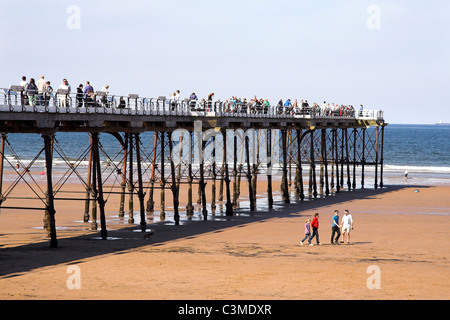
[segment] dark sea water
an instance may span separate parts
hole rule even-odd
[[[385,128],[384,145],[384,184],[405,184],[404,171],[408,170],[408,183],[435,184],[450,183],[450,126],[440,125],[412,125],[390,124]],[[5,151],[6,157],[5,170],[16,162],[16,154],[25,165],[34,159],[43,147],[42,137],[37,134],[8,134],[9,144]],[[60,133],[55,136],[59,145],[63,146],[64,150],[55,149],[54,158],[55,167],[67,165],[62,159],[62,154],[75,161],[79,158],[82,151],[88,148],[89,139],[87,133]],[[108,134],[101,134],[101,144],[106,153],[114,155],[120,153],[121,148],[116,139]],[[33,169],[37,171],[44,169],[44,153],[42,152],[33,165]],[[153,133],[149,132],[141,134],[141,138],[147,145],[150,150],[153,143]],[[88,161],[81,161],[79,168],[85,167]],[[369,169],[366,173],[369,179],[371,174]]]

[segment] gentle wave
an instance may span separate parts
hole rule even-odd
[[[406,170],[409,172],[424,173],[450,173],[450,167],[427,166],[411,166],[391,165],[387,165],[387,164],[382,167],[386,171],[398,172],[400,171],[402,172]]]

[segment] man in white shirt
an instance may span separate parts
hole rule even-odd
[[[45,95],[47,85],[45,80],[44,79],[44,75],[41,75],[40,79],[38,80],[36,84],[38,89],[38,97],[39,105],[44,105],[44,93]]]
[[[347,242],[349,245],[350,241],[350,231],[353,230],[353,219],[348,210],[344,210],[344,215],[341,221],[342,225],[341,229],[342,231],[342,238],[341,243],[345,242],[344,241],[345,236],[347,235]]]
[[[67,96],[65,95],[60,94],[59,93],[58,98],[60,105],[60,107],[67,107],[67,102],[68,96],[71,92],[71,87],[68,82],[67,79],[63,79],[63,83],[60,85],[58,89],[61,89],[68,90],[68,92]]]

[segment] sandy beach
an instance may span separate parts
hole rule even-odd
[[[50,249],[46,231],[42,229],[43,211],[17,210],[2,209],[0,215],[0,300],[48,299],[137,299],[250,300],[388,299],[450,299],[449,229],[450,225],[450,186],[387,186],[379,190],[368,189],[342,192],[332,196],[299,202],[293,198],[291,204],[285,205],[280,201],[279,182],[274,183],[276,202],[273,210],[267,211],[263,205],[252,215],[246,207],[247,182],[243,178],[241,188],[241,207],[231,219],[225,216],[223,202],[219,203],[215,215],[210,215],[207,221],[201,221],[201,213],[198,204],[192,221],[186,219],[186,187],[181,188],[180,201],[181,225],[175,226],[169,218],[161,223],[158,212],[147,218],[147,228],[154,233],[147,238],[139,230],[139,204],[136,196],[134,200],[135,224],[128,224],[128,211],[123,219],[118,217],[118,195],[108,198],[106,213],[109,240],[99,240],[100,230],[90,230],[91,223],[83,223],[84,201],[55,201],[58,249]],[[330,245],[331,221],[335,209],[339,210],[341,219],[345,209],[349,210],[355,221],[350,244]],[[322,246],[299,245],[303,237],[305,220],[312,217],[315,212],[320,212],[319,231]],[[262,178],[258,183],[258,204],[267,202],[266,185]],[[168,211],[172,210],[172,199],[166,191],[166,206]],[[155,194],[155,210],[159,210],[159,189]],[[66,185],[67,190],[82,190],[77,185]],[[198,198],[194,187],[194,202]],[[26,187],[20,186],[26,195]]]

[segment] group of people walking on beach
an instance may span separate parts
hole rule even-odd
[[[351,215],[348,210],[345,210],[341,222],[339,222],[339,211],[335,209],[332,221],[332,228],[331,239],[330,241],[332,245],[339,245],[339,243],[344,243],[346,237],[347,244],[350,244],[350,233],[353,228],[353,219]],[[305,222],[304,230],[305,234],[304,238],[300,242],[301,246],[307,240],[310,246],[313,246],[312,241],[315,237],[317,245],[321,245],[319,238],[319,213],[315,213],[312,222],[309,218]],[[342,234],[341,242],[338,241]]]

